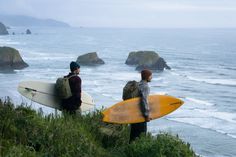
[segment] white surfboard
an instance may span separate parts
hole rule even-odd
[[[61,99],[57,96],[55,87],[55,83],[49,83],[37,81],[23,81],[25,82],[20,82],[18,86],[18,92],[25,97],[33,101],[46,106],[57,109],[61,110]],[[94,109],[95,105],[95,104],[92,97],[87,93],[84,91],[82,91],[82,95],[81,99],[82,101],[81,108],[82,112],[92,110],[90,109]]]

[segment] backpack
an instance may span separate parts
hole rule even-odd
[[[69,79],[74,76],[76,75],[73,75],[69,77],[62,77],[57,79],[55,87],[56,89],[57,95],[62,99],[66,99],[72,96],[71,87],[70,89]]]
[[[132,98],[139,97],[140,95],[138,84],[138,82],[134,80],[132,81],[128,81],[126,85],[124,86],[123,91],[123,97],[122,95],[123,100],[131,99]]]

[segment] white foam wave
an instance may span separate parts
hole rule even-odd
[[[163,95],[167,95],[169,93],[165,92],[159,91],[161,92],[157,92],[154,94]]]
[[[156,77],[151,80],[153,81],[163,81],[165,79],[161,77]]]
[[[233,125],[230,123],[224,122],[221,120],[214,119],[209,117],[210,118],[195,118],[197,117],[192,118],[188,117],[180,118],[174,118],[168,117],[167,119],[178,122],[192,125],[200,127],[205,129],[209,129],[225,135],[229,136],[233,138],[236,138],[235,133],[236,135],[235,130],[236,126],[234,123]],[[224,125],[221,124],[224,123]]]
[[[200,127],[206,129],[208,129],[213,130],[222,134],[224,134],[233,138],[236,138],[236,114],[234,113],[226,112],[222,111],[218,111],[214,109],[210,108],[206,109],[196,108],[182,108],[171,114],[166,117],[166,118],[173,121],[184,123]],[[193,100],[201,103],[201,101],[193,99]],[[204,100],[203,103],[205,104]],[[191,97],[190,100],[192,100]]]
[[[33,60],[31,61],[40,60],[61,60],[66,61],[64,60],[69,59],[74,60],[75,57],[72,55],[66,53],[62,54],[64,53],[55,53],[43,52],[32,50],[34,51],[30,50],[23,50],[28,53],[24,56],[25,61],[26,60]],[[22,49],[21,51],[23,51]]]
[[[213,106],[216,104],[210,103],[210,102],[198,99],[187,97],[185,99],[198,104],[203,105],[209,106]]]
[[[111,76],[113,80],[124,81],[136,80],[137,81],[140,79],[139,76],[140,75],[135,72],[118,72],[116,73],[111,73],[110,76]]]
[[[205,79],[197,78],[189,76],[187,76],[187,78],[193,81],[203,82],[205,83],[217,85],[223,85],[236,86],[236,79]]]
[[[52,56],[54,57],[50,56],[52,57],[24,57],[25,60],[30,61],[37,61],[38,60],[43,61],[41,60],[48,61],[61,61],[70,60],[74,60],[74,58],[72,57],[56,56],[58,57]]]
[[[212,117],[223,120],[233,123],[235,123],[236,125],[236,119],[235,121],[236,115],[235,113],[222,112],[216,111],[211,111],[196,109],[196,111],[198,111],[203,114],[209,116],[207,117]]]
[[[182,75],[176,72],[171,71],[170,73],[175,76],[180,76]],[[172,68],[172,70],[173,70],[173,69]]]
[[[226,134],[229,136],[236,139],[236,134]]]
[[[9,39],[5,39],[4,41],[4,39],[0,39],[0,43],[3,45],[25,45],[25,43],[17,42],[18,41],[13,41]]]
[[[111,94],[107,94],[103,93],[102,95],[108,97],[112,97],[112,95]]]
[[[116,97],[111,94],[103,93],[102,94],[102,95],[109,98],[113,100],[120,101],[122,101],[120,97]]]

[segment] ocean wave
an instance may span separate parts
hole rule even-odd
[[[173,117],[180,118],[178,117],[185,118],[200,118],[198,117],[205,118],[212,118],[222,120],[227,122],[232,123],[236,125],[236,114],[234,113],[222,111],[219,111],[214,108],[215,104],[207,101],[186,97],[188,98],[182,98],[185,100],[186,104],[181,108],[174,113],[174,114],[170,116]],[[195,103],[196,104],[192,104],[191,102]],[[202,106],[203,105],[205,106]]]
[[[64,61],[68,59],[73,60],[76,58],[74,55],[66,53],[55,53],[43,52],[32,50],[24,50],[18,49],[25,52],[26,52],[24,56],[24,59],[29,61],[33,60],[31,61],[40,60],[55,60],[60,61],[60,60]]]
[[[186,97],[184,98],[187,100],[201,105],[212,106],[216,105],[207,101],[194,98]]]
[[[236,79],[204,79],[198,78],[187,76],[187,78],[193,81],[203,82],[206,83],[216,85],[223,85],[232,86],[236,86]]]
[[[219,133],[226,135],[232,138],[236,138],[235,134],[235,128],[236,126],[231,124],[231,123],[224,122],[221,120],[213,119],[209,117],[210,118],[201,118],[193,117],[195,118],[187,117],[183,117],[185,118],[179,117],[181,118],[176,118],[168,117],[167,119],[169,120],[191,125],[201,127],[199,128],[207,129],[218,132]],[[223,123],[224,123],[224,125],[220,125]]]
[[[236,117],[235,113],[224,112],[216,111],[212,111],[204,110],[196,109],[196,111],[200,111],[199,112],[210,117],[212,117],[223,120],[227,121],[231,123],[235,123],[236,125]]]
[[[226,134],[229,136],[236,139],[236,134]]]
[[[169,93],[165,92],[162,92],[160,91],[154,94],[163,95],[167,95]]]
[[[139,81],[140,77],[139,79],[140,76],[138,75],[141,75],[136,72],[120,72],[116,73],[112,72],[112,73],[108,75],[110,76],[112,80],[125,81],[127,82],[130,81],[134,80]]]
[[[151,79],[153,80],[151,81],[163,81],[165,79],[162,77],[156,77]]]
[[[120,97],[116,97],[111,94],[103,93],[102,95],[106,97],[113,99],[111,100],[122,101]]]
[[[18,41],[13,41],[9,39],[0,39],[0,44],[3,45],[24,45],[27,43],[16,42]]]
[[[225,69],[230,70],[231,70],[235,71],[236,69],[236,67],[225,67]]]
[[[215,79],[211,78],[198,78],[190,76],[186,75],[188,74],[183,74],[176,72],[172,71],[171,74],[175,76],[178,76],[186,78],[192,81],[202,82],[204,83],[216,85],[234,86],[236,86],[236,79],[227,79],[213,78]],[[224,74],[220,73],[220,74],[217,75],[226,76],[226,74]]]
[[[175,72],[172,71],[171,74],[177,76],[181,76],[179,73]],[[176,69],[171,69],[174,70]]]
[[[74,60],[74,57],[70,57],[66,56],[68,57],[60,56],[56,56],[58,57],[53,56],[49,57],[51,56],[47,57],[25,57],[23,58],[27,61],[37,61],[38,60],[43,61],[41,60],[46,61],[61,61]]]
[[[222,134],[224,134],[233,138],[236,138],[236,130],[235,132],[236,124],[236,117],[235,113],[227,112],[223,111],[219,111],[215,109],[209,108],[194,108],[196,107],[191,108],[187,108],[185,107],[186,108],[181,108],[172,114],[171,114],[165,117],[169,120],[178,122],[192,125],[207,129],[213,130]],[[206,104],[206,102],[201,100],[191,98],[187,98],[188,100],[199,103]],[[209,106],[212,105],[210,102]]]
[[[102,95],[106,97],[112,97],[112,95],[111,94],[107,94],[103,93]]]

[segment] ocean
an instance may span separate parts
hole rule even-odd
[[[91,52],[97,52],[100,58],[105,61],[105,65],[95,67],[81,66],[82,88],[94,97],[96,104],[96,108],[108,107],[122,100],[122,89],[128,80],[140,80],[140,75],[138,71],[135,71],[135,67],[126,65],[125,62],[130,51],[147,50],[156,51],[160,56],[164,58],[172,70],[166,70],[162,72],[154,72],[152,81],[150,84],[151,94],[167,94],[180,98],[185,101],[184,105],[174,112],[162,118],[148,122],[148,131],[155,135],[161,132],[169,132],[173,134],[178,134],[184,141],[189,142],[194,150],[203,157],[232,157],[236,156],[236,63],[236,29],[135,29],[101,28],[48,28],[30,27],[32,34],[30,35],[20,34],[28,28],[18,27],[13,27],[8,31],[11,33],[15,31],[16,35],[0,36],[0,46],[9,46],[17,49],[29,67],[22,70],[17,70],[10,73],[0,73],[0,97],[10,96],[13,102],[18,103],[26,103],[36,109],[42,108],[45,113],[53,113],[54,110],[40,105],[30,101],[20,95],[17,91],[17,86],[20,81],[31,80],[38,80],[50,82],[55,82],[57,78],[66,75],[69,71],[69,63],[76,60],[79,55]]]

